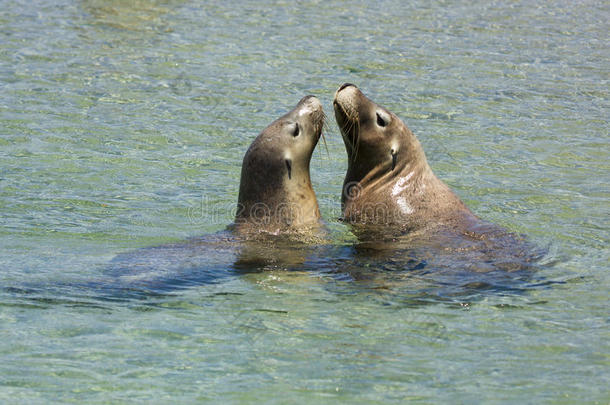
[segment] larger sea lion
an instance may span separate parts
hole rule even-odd
[[[468,228],[479,220],[450,189],[447,185],[435,176],[427,162],[422,146],[412,132],[396,115],[367,98],[357,87],[351,84],[343,84],[334,96],[335,116],[343,137],[348,156],[348,165],[342,196],[343,217],[350,222],[390,225],[400,228],[404,231],[414,231],[441,225],[460,228]]]
[[[476,262],[479,270],[502,267],[507,268],[523,268],[523,263],[531,260],[524,251],[531,249],[522,243],[523,238],[476,217],[449,187],[434,174],[428,163],[421,144],[401,119],[365,96],[354,84],[345,83],[336,91],[333,102],[336,120],[342,134],[348,157],[348,166],[342,193],[343,220],[354,225],[355,232],[360,240],[369,242],[358,246],[362,252],[370,249],[378,253],[398,247],[425,252],[425,257],[437,257],[444,252],[469,252],[461,255],[469,265]],[[454,259],[445,256],[448,262]]]

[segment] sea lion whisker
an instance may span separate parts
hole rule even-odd
[[[329,153],[325,135],[323,132],[328,131],[329,127],[326,114],[322,111],[319,116],[319,120],[315,123],[314,130],[315,133],[318,134],[318,139],[321,137],[323,141],[325,150],[326,150],[327,157],[329,157]],[[320,149],[320,154],[322,154],[321,150]]]
[[[322,118],[320,132],[321,130],[321,136],[323,140],[324,146],[328,157],[330,156],[329,153],[328,149],[325,135],[325,131],[328,131],[329,127],[326,114],[322,111]]]
[[[355,121],[355,125],[356,127],[354,133],[354,138],[355,150],[353,158],[354,162],[355,161],[357,157],[359,149],[360,135],[360,124],[359,117],[357,116]]]
[[[352,131],[354,127],[355,123],[353,120],[348,119],[343,125],[342,131],[350,138],[350,141],[353,141],[353,135]]]
[[[353,124],[351,121],[345,121],[342,125],[340,129],[340,133],[341,131],[343,138],[347,137],[348,142],[350,143],[350,147],[353,149],[353,143],[351,137],[351,128]]]
[[[356,116],[356,119],[349,119],[345,122],[343,131],[346,135],[351,143],[352,153],[352,158],[354,161],[357,151],[357,146],[358,132],[356,129],[356,127],[359,122]]]
[[[321,134],[321,138],[322,137],[325,150],[326,150],[327,158],[329,158],[330,154],[329,156],[329,151],[327,145],[327,144],[324,133],[323,131]]]

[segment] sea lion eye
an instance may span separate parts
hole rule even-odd
[[[292,135],[295,137],[299,136],[300,132],[300,128],[298,124],[295,124],[295,127],[293,131]]]
[[[376,115],[377,121],[377,125],[379,125],[381,127],[385,127],[387,124],[386,120],[381,116],[379,112],[377,112]]]

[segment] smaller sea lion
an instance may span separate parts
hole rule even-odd
[[[107,272],[118,279],[118,285],[134,293],[165,292],[198,284],[213,283],[232,274],[270,269],[300,268],[317,242],[321,240],[320,214],[316,197],[311,184],[309,168],[311,157],[321,135],[325,118],[320,101],[315,96],[307,96],[300,100],[294,109],[272,123],[255,138],[243,159],[237,210],[234,223],[223,231],[192,238],[187,241],[140,249],[121,254],[113,260]]]
[[[317,200],[310,180],[310,159],[321,135],[325,117],[319,99],[310,95],[301,99],[294,109],[272,123],[261,132],[252,143],[243,158],[237,211],[235,219],[235,228],[239,234],[266,233],[276,234],[317,226],[321,217]]]

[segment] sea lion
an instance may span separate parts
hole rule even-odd
[[[435,176],[427,161],[421,144],[401,119],[365,96],[354,84],[345,83],[336,91],[333,102],[336,120],[341,131],[348,157],[348,166],[343,186],[342,201],[343,220],[352,224],[356,235],[363,243],[357,246],[360,251],[383,252],[383,256],[398,248],[427,261],[434,257],[436,262],[455,263],[456,251],[464,259],[459,266],[476,268],[477,272],[500,268],[513,270],[527,267],[534,257],[539,257],[540,250],[534,255],[535,248],[526,242],[524,236],[511,233],[500,227],[482,220],[475,215],[444,182]]]
[[[235,229],[240,233],[269,233],[274,234],[314,227],[319,224],[320,214],[318,203],[311,183],[309,167],[313,151],[321,135],[325,117],[320,101],[315,96],[306,96],[300,100],[294,109],[272,123],[259,134],[248,149],[243,159],[237,209],[235,220]]]
[[[199,284],[214,283],[233,274],[271,269],[299,269],[323,235],[318,204],[310,179],[309,165],[314,150],[321,136],[325,118],[320,101],[315,96],[306,96],[300,100],[294,109],[272,123],[255,138],[243,158],[237,209],[234,223],[222,231],[193,238],[185,241],[139,249],[118,255],[111,263],[106,273],[117,279],[120,288],[134,293],[164,292]]]
[[[412,132],[396,115],[367,98],[355,85],[346,83],[337,90],[333,101],[336,119],[342,134],[348,156],[348,166],[341,200],[344,218],[351,223],[369,223],[395,226],[406,232],[442,225],[464,229],[477,223],[478,219],[446,184],[436,177],[428,164],[422,146]]]

